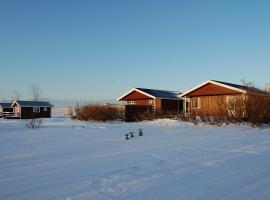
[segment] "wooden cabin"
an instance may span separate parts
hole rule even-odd
[[[14,101],[11,106],[13,110],[14,114],[13,117],[16,118],[24,119],[43,118],[51,118],[51,110],[53,106],[48,102],[40,101]]]
[[[0,116],[1,118],[6,116],[7,115],[11,114],[12,112],[13,114],[13,108],[11,107],[12,103],[0,103]]]
[[[185,92],[180,95],[184,100],[184,112],[186,116],[214,116],[223,115],[225,112],[231,114],[235,114],[235,111],[242,112],[243,118],[245,115],[245,108],[243,102],[246,93],[253,93],[256,95],[263,94],[263,91],[256,89],[251,90],[251,88],[241,85],[230,83],[213,80],[208,80],[197,86]]]
[[[141,88],[133,88],[116,100],[121,101],[126,103],[125,108],[125,121],[137,121],[140,115],[146,114],[149,116],[153,115],[158,112],[159,113],[170,113],[175,114],[183,112],[183,100],[179,97],[179,93],[171,91]]]

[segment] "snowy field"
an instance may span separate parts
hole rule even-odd
[[[56,116],[51,119],[44,120],[40,129],[27,129],[24,121],[0,119],[0,200],[36,200],[40,199],[57,200],[72,200],[83,199],[87,200],[112,199],[144,200],[151,199],[156,200],[160,199],[167,200],[175,199],[180,200],[270,200],[270,127],[252,129],[246,126],[226,126],[222,127],[196,126],[187,123],[169,120],[159,120],[151,122],[133,123],[87,123],[70,120],[62,116]],[[140,137],[136,135],[134,139],[126,141],[122,138],[126,132],[133,131],[137,132],[138,128],[143,128],[144,136]]]

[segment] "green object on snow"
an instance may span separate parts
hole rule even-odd
[[[131,138],[135,137],[134,136],[134,132],[131,132],[129,133]]]
[[[143,136],[143,132],[142,129],[138,129],[139,133],[139,136]]]

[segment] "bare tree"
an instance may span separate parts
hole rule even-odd
[[[269,123],[270,121],[270,97],[269,95],[270,85],[266,83],[265,90],[263,90],[255,86],[255,84],[251,82],[243,82],[246,84],[242,84],[248,87],[247,88],[247,92],[244,96],[244,104],[246,115],[246,120],[254,127],[264,123]]]
[[[251,81],[246,81],[245,79],[241,79],[241,81],[242,85],[243,85],[250,88],[255,88],[255,83]]]
[[[21,95],[17,90],[14,90],[14,94],[13,99],[17,101],[21,100],[20,99]]]
[[[40,97],[41,93],[41,91],[38,85],[37,84],[33,84],[31,85],[30,86],[30,90],[32,97],[34,101],[38,101]],[[32,128],[39,128],[41,123],[42,123],[42,120],[38,118],[33,118],[26,121],[26,123],[27,127]]]
[[[267,83],[265,86],[265,91],[269,93],[270,93],[270,83]]]
[[[40,97],[41,93],[40,87],[36,84],[32,84],[30,87],[32,97],[34,101],[38,101]]]

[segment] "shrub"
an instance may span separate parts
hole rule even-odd
[[[246,119],[253,127],[256,126],[257,126],[263,123],[270,123],[270,96],[263,96],[248,94],[245,101],[246,107]]]
[[[92,120],[95,121],[101,121],[105,122],[106,121],[110,121],[119,120],[123,118],[123,111],[122,107],[109,105],[89,104],[83,105],[81,106],[77,104],[74,110],[75,110],[75,114],[73,118],[80,120],[88,121]]]
[[[26,126],[29,128],[39,128],[42,122],[42,120],[40,119],[30,119],[26,121]]]

